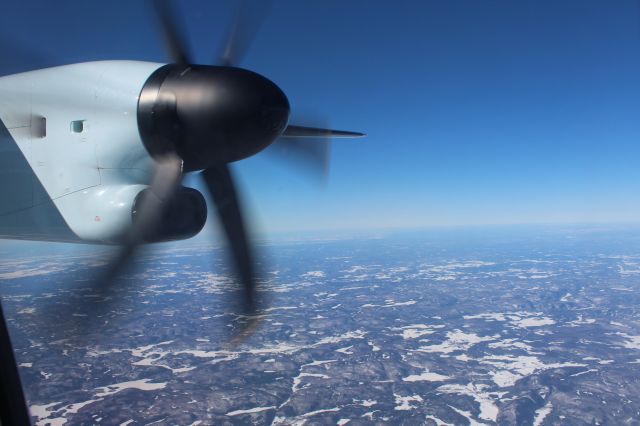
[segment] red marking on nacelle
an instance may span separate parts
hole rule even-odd
[[[94,221],[99,222],[101,221],[101,217],[99,216],[95,216]]]

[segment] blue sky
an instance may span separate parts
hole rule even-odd
[[[334,128],[367,132],[367,139],[334,141],[331,176],[323,189],[293,169],[260,155],[236,165],[257,229],[269,231],[531,223],[637,222],[640,217],[640,78],[640,13],[637,1],[328,1],[275,1],[242,65],[270,77],[288,94],[295,116],[322,115]],[[60,1],[23,1],[3,5],[0,36],[8,42],[46,52],[48,65],[102,59],[167,60],[145,2]],[[181,8],[197,62],[209,62],[214,58],[234,8],[231,1],[182,1]]]

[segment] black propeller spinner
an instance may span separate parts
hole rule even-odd
[[[156,231],[163,226],[163,213],[169,204],[176,204],[173,196],[182,181],[183,173],[202,170],[202,175],[209,191],[224,230],[237,276],[243,287],[242,305],[245,314],[253,315],[258,307],[255,292],[255,267],[236,187],[229,163],[249,157],[261,151],[276,141],[289,153],[323,162],[329,157],[308,155],[313,148],[303,143],[302,138],[357,137],[364,136],[360,133],[288,125],[290,106],[287,97],[275,83],[257,73],[237,67],[235,62],[244,56],[260,19],[247,19],[248,7],[242,7],[222,52],[219,56],[220,65],[193,65],[187,47],[168,0],[155,0],[152,4],[158,16],[166,43],[167,50],[174,62],[158,69],[149,78],[140,92],[137,117],[140,135],[145,146],[157,163],[156,172],[151,186],[136,206],[133,225],[119,254],[108,267],[99,283],[108,284],[129,264],[139,245],[150,240]],[[249,321],[242,335],[254,328],[255,322]],[[321,169],[326,169],[326,164],[320,164]]]
[[[232,162],[252,156],[268,146],[281,136],[287,125],[290,111],[288,99],[279,87],[261,75],[244,69],[222,66],[197,66],[169,64],[153,73],[142,89],[138,105],[138,124],[141,137],[148,151],[155,157],[162,157],[168,154],[176,154],[184,161],[184,172],[199,170]]]

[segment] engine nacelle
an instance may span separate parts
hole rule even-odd
[[[112,185],[95,187],[55,200],[57,206],[69,212],[64,218],[69,227],[80,241],[92,243],[117,244],[124,242],[126,236],[136,219],[136,206],[149,190],[149,186],[136,184],[134,185]],[[207,216],[206,202],[201,193],[192,188],[180,187],[174,195],[170,203],[166,207],[156,231],[153,235],[148,235],[145,242],[156,242],[186,239],[194,236],[201,231],[205,224]]]
[[[164,207],[160,223],[156,228],[152,234],[145,237],[146,242],[157,242],[186,239],[195,236],[201,231],[205,224],[207,216],[207,209],[206,202],[202,194],[195,189],[182,187],[181,186]],[[138,212],[137,207],[148,193],[151,189],[147,188],[137,194],[132,207],[132,220],[134,224],[138,218]]]

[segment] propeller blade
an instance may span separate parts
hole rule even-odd
[[[6,424],[27,425],[31,424],[30,419],[30,415],[21,383],[20,376],[6,320],[0,302],[0,360],[2,367],[0,370],[0,421]]]
[[[217,213],[225,233],[232,256],[236,272],[241,282],[243,290],[242,306],[245,314],[251,315],[255,313],[257,308],[255,274],[252,252],[252,248],[249,243],[236,189],[231,172],[228,165],[223,164],[203,170],[202,174],[204,179],[216,206]]]
[[[347,131],[336,130],[301,126],[288,125],[281,137],[285,138],[289,137],[304,138],[308,137],[323,138],[357,138],[366,136],[364,133]]]
[[[173,194],[180,184],[182,177],[182,160],[174,155],[168,155],[159,161],[149,189],[137,204],[134,213],[135,219],[131,229],[125,237],[124,243],[115,258],[110,262],[101,278],[98,282],[100,287],[108,286],[130,264],[139,246],[148,240],[157,227],[162,217],[163,207]]]
[[[332,138],[352,138],[363,137],[364,134],[356,132],[333,130],[321,127],[310,127],[293,125],[289,125],[279,139],[264,151],[273,154],[280,159],[288,160],[288,163],[303,169],[313,177],[318,178],[321,182],[325,182],[328,175],[329,169]],[[317,117],[313,121],[318,122]]]
[[[236,66],[242,61],[248,50],[271,6],[271,0],[263,0],[255,1],[250,3],[246,0],[240,2],[234,21],[229,30],[224,43],[221,54],[217,61],[217,64],[227,66]]]
[[[326,138],[308,137],[288,137],[279,139],[265,150],[265,154],[271,154],[276,158],[287,162],[288,165],[296,166],[303,171],[309,174],[312,178],[317,179],[321,182],[325,181],[328,175],[329,171],[331,148],[331,140]]]
[[[184,34],[177,22],[178,20],[175,10],[172,10],[168,0],[152,0],[152,6],[157,16],[161,29],[166,47],[167,52],[174,63],[182,65],[187,65],[191,63],[190,56],[185,39]]]

